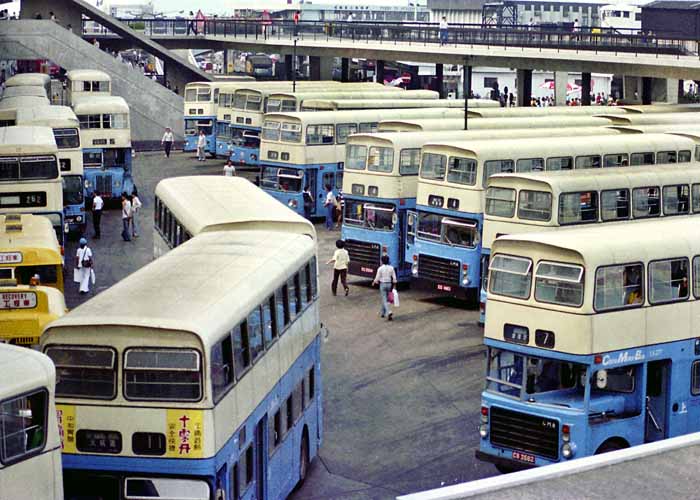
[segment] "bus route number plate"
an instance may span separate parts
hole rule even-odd
[[[527,463],[530,464],[535,464],[535,459],[534,455],[529,454],[518,451],[513,451],[512,454],[512,458],[521,462]]]

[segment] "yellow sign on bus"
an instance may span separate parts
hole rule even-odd
[[[67,453],[77,453],[76,442],[76,424],[75,407],[71,405],[63,405],[57,404],[56,407],[59,430],[62,452]]]
[[[167,425],[166,436],[167,442],[166,457],[175,458],[202,458],[203,454],[203,412],[199,410],[189,410],[167,409]]]

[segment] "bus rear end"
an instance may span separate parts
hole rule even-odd
[[[38,346],[41,334],[48,323],[65,314],[66,308],[63,294],[57,289],[44,286],[28,285],[16,285],[15,280],[1,280],[0,285],[0,342],[29,347]]]

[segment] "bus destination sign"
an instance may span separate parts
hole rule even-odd
[[[0,252],[0,264],[17,264],[22,262],[23,258],[21,252]]]
[[[37,295],[33,292],[2,292],[0,295],[0,309],[26,309],[35,308],[37,305]]]

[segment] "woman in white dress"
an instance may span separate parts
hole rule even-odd
[[[88,294],[90,285],[91,275],[93,272],[93,255],[91,250],[87,245],[87,241],[85,238],[81,238],[79,242],[80,246],[76,253],[76,261],[74,277],[74,281],[79,284],[79,290],[80,294]]]

